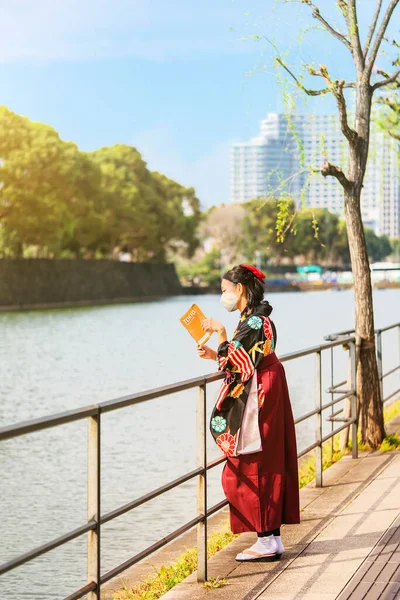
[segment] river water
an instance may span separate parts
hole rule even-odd
[[[193,342],[178,320],[192,302],[197,302],[205,314],[224,322],[231,333],[236,325],[237,313],[229,314],[220,306],[218,296],[174,298],[156,302],[127,305],[0,314],[0,426],[91,404],[215,371],[214,363],[198,359]],[[86,523],[87,423],[82,421],[0,443],[0,563]],[[109,512],[195,467],[195,389],[104,415],[102,425],[102,513]],[[269,300],[274,308],[272,316],[278,331],[277,356],[321,343],[325,334],[353,327],[353,291],[321,292],[271,294]],[[105,525],[102,531],[102,573],[108,571],[196,515],[195,481],[189,483]],[[86,541],[83,537],[1,577],[0,600],[60,600],[86,583]],[[294,413],[298,416],[314,407],[314,358],[306,357],[285,364]],[[385,290],[374,293],[375,327],[381,327],[400,321],[400,290]],[[399,362],[397,330],[385,334],[383,347],[385,372]],[[340,347],[334,350],[335,382],[347,379],[346,354]],[[314,422],[309,420],[299,426],[297,432],[299,450],[313,441]],[[223,498],[219,482],[220,469],[215,469],[209,479],[210,505]],[[329,353],[323,353],[323,388],[330,386]],[[396,374],[386,384],[385,395],[399,386]],[[209,412],[219,385],[213,383],[208,392]],[[209,435],[209,460],[220,453]]]

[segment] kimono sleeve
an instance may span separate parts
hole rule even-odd
[[[273,342],[273,335],[271,326],[269,320],[258,316],[251,316],[240,324],[231,342],[225,342],[219,346],[217,356],[218,366],[220,370],[230,371],[234,373],[240,372],[242,383],[248,381],[263,359],[265,354],[265,350],[269,351]]]

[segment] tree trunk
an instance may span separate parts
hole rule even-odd
[[[357,365],[357,399],[361,406],[361,437],[363,442],[375,448],[382,442],[385,435],[382,405],[375,347],[374,321],[371,274],[360,208],[361,192],[366,168],[368,155],[372,94],[370,86],[363,81],[359,81],[357,87],[357,94],[355,124],[357,139],[350,143],[349,166],[349,178],[350,184],[345,191],[345,214],[354,283],[355,321],[355,330],[358,360]]]
[[[347,196],[345,204],[345,213],[349,239],[349,243],[354,281],[355,323],[356,342],[358,346],[357,385],[357,396],[361,406],[361,429],[362,441],[374,448],[380,444],[385,436],[382,405],[375,347],[373,303],[370,270],[361,216],[359,199]]]
[[[350,184],[345,191],[345,214],[352,268],[354,280],[355,330],[357,350],[357,400],[361,408],[361,435],[362,441],[374,448],[380,444],[385,436],[382,405],[375,347],[374,320],[371,275],[364,231],[361,215],[361,194],[368,157],[372,95],[372,90],[369,84],[358,74],[356,97],[355,129],[357,133],[357,139],[349,142],[349,178]]]

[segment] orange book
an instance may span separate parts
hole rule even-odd
[[[204,314],[196,304],[193,304],[189,309],[180,319],[180,321],[190,334],[195,340],[198,345],[203,345],[209,340],[212,335],[213,331],[204,331],[201,325],[206,318]]]

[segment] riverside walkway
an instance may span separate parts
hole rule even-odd
[[[301,524],[294,526],[284,526],[282,536],[286,550],[280,561],[268,563],[236,563],[235,555],[253,543],[255,534],[243,534],[209,561],[209,577],[227,579],[227,585],[210,591],[198,585],[195,573],[162,597],[165,600],[282,600],[400,600],[400,452],[360,452],[358,460],[346,456],[324,472],[324,487],[316,488],[313,482],[301,490]],[[400,433],[400,414],[387,425],[387,433]]]

